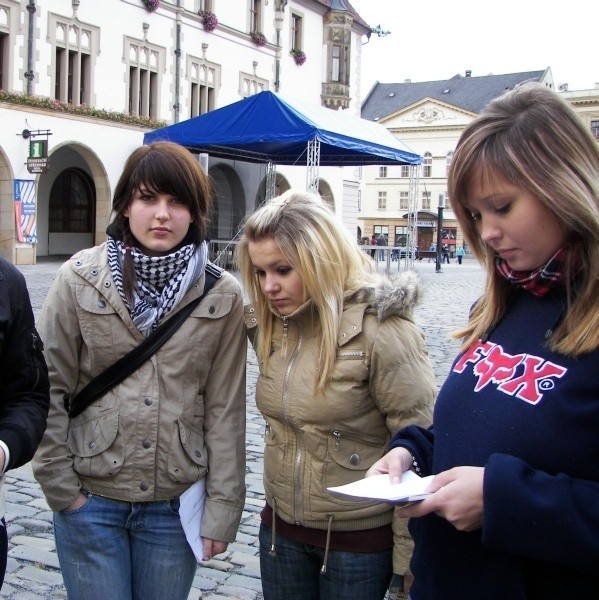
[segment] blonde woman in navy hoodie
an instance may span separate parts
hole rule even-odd
[[[599,149],[588,128],[559,95],[541,85],[526,85],[495,100],[464,130],[455,152],[449,178],[449,196],[468,244],[488,272],[485,292],[472,309],[467,327],[457,334],[464,342],[436,402],[432,427],[427,430],[412,426],[399,431],[390,444],[390,450],[367,474],[390,472],[392,478],[411,468],[423,475],[434,475],[426,500],[400,508],[402,517],[411,517],[410,530],[414,538],[412,600],[533,599],[596,598],[599,587],[599,294]]]

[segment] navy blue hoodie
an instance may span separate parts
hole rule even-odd
[[[424,474],[436,474],[459,465],[484,466],[484,516],[482,529],[461,533],[447,521],[433,514],[410,521],[410,530],[416,542],[411,567],[416,579],[410,593],[412,600],[450,600],[587,599],[599,597],[599,350],[573,359],[550,351],[546,344],[547,333],[557,325],[566,305],[561,288],[540,299],[525,291],[516,291],[508,312],[486,341],[479,342],[457,357],[437,399],[432,428],[426,431],[412,426],[398,432],[390,447],[409,447],[423,467]]]

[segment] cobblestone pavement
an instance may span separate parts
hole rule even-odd
[[[0,596],[9,600],[45,600],[66,598],[53,538],[52,515],[34,478],[29,464],[8,473],[5,486],[6,498],[6,515],[9,537],[9,554],[7,572]],[[257,600],[262,599],[257,541],[260,511],[264,501],[262,482],[263,421],[255,406],[254,397],[257,369],[255,356],[250,347],[247,363],[247,430],[246,437],[247,459],[247,500],[236,542],[230,545],[227,552],[215,559],[199,565],[189,600],[203,599],[214,600],[233,598],[244,600]],[[416,321],[425,334],[438,385],[443,382],[457,349],[457,342],[449,339],[449,333],[465,322],[470,305],[480,294],[484,281],[483,272],[474,259],[466,259],[462,265],[452,264],[444,265],[441,272],[436,272],[434,263],[423,260],[415,266],[423,282],[423,299],[415,315]],[[36,318],[60,261],[41,261],[36,266],[20,266],[28,284]],[[397,273],[397,263],[391,263],[391,274]]]

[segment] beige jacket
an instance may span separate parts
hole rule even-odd
[[[234,277],[225,273],[187,320],[155,355],[124,381],[69,422],[62,399],[66,394],[73,397],[83,386],[143,340],[120,297],[107,264],[106,245],[80,251],[61,267],[43,306],[39,328],[44,342],[51,383],[51,405],[46,432],[33,461],[34,472],[53,511],[61,511],[74,501],[82,488],[92,493],[135,503],[175,498],[200,478],[206,478],[207,497],[202,524],[202,536],[227,542],[234,540],[245,501],[245,365],[247,344],[243,322],[242,290]],[[204,275],[181,301],[181,307],[203,293]]]
[[[434,375],[421,332],[412,321],[411,314],[419,292],[419,284],[415,273],[404,273],[393,286],[362,289],[346,297],[338,338],[338,353],[332,379],[323,393],[314,393],[318,372],[317,320],[310,302],[287,318],[274,317],[273,349],[266,368],[262,363],[256,390],[257,405],[266,420],[264,467],[264,483],[267,501],[284,521],[322,530],[329,527],[329,515],[333,516],[331,530],[361,530],[391,524],[393,511],[389,504],[355,500],[330,493],[326,487],[342,485],[363,478],[367,469],[383,455],[392,433],[408,424],[430,425],[436,387]],[[252,306],[246,306],[246,323],[251,337],[257,324]],[[400,572],[407,572],[407,563]]]

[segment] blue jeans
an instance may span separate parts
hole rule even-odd
[[[85,505],[73,511],[54,513],[54,528],[58,556],[68,597],[77,600],[187,600],[197,568],[196,559],[185,537],[178,513],[179,498],[169,501],[138,503],[118,501],[90,494]]]
[[[277,534],[275,543],[276,555],[270,556],[271,538],[271,528],[261,523],[259,535],[261,575],[264,600],[382,600],[385,596],[392,573],[392,550],[369,553],[364,553],[330,550],[327,560],[325,574],[320,573],[324,558],[324,549],[296,542]]]

